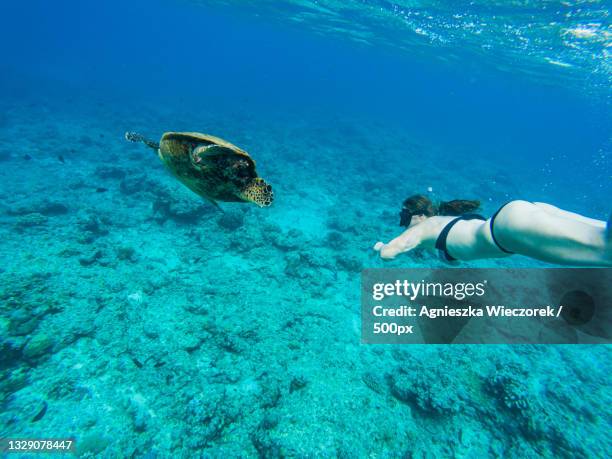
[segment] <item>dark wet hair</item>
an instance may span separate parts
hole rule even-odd
[[[440,202],[438,208],[437,215],[454,216],[459,216],[474,211],[480,207],[480,201],[476,200],[453,200],[446,202]]]
[[[435,209],[431,200],[425,196],[421,195],[414,195],[403,201],[402,208],[400,214],[400,226],[409,226],[413,215],[424,215],[428,217],[435,215]]]
[[[480,202],[476,200],[452,200],[447,202],[441,201],[436,207],[429,198],[423,195],[412,195],[403,202],[400,214],[400,226],[408,227],[410,224],[413,215],[422,215],[429,217],[436,215],[453,216],[459,216],[474,211],[480,207]]]

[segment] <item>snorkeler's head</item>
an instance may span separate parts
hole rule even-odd
[[[430,199],[422,195],[412,195],[403,202],[400,214],[400,226],[408,227],[410,224],[413,216],[417,216],[421,215],[427,217],[435,216],[435,210],[433,204]]]

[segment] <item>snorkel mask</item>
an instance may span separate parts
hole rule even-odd
[[[400,226],[404,227],[408,227],[410,225],[413,215],[409,210],[404,207],[403,207],[399,214],[400,218]]]

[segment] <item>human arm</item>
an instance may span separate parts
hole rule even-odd
[[[381,258],[388,260],[395,258],[399,254],[408,252],[416,248],[426,248],[433,249],[437,238],[444,227],[456,217],[439,216],[435,216],[426,219],[420,223],[410,227],[400,235],[386,244],[378,241],[373,248],[380,253]]]

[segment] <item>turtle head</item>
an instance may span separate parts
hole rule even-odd
[[[261,207],[267,207],[271,205],[274,198],[274,194],[271,186],[265,180],[260,177],[255,177],[241,190],[240,197],[246,201],[254,203]]]

